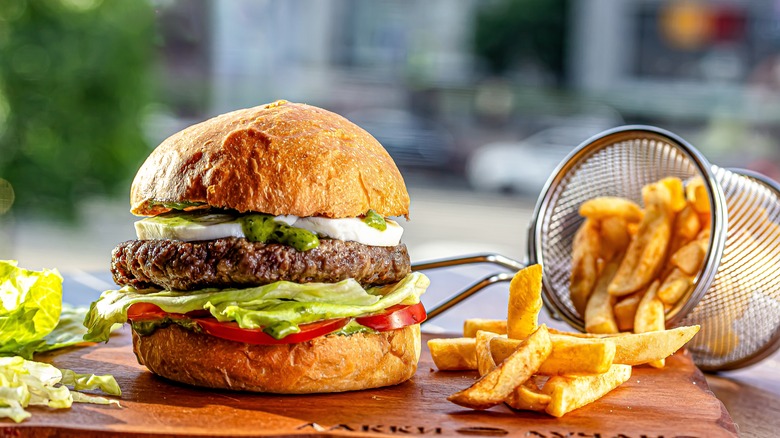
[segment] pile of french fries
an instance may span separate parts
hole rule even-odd
[[[575,236],[572,249],[572,270],[570,282],[570,296],[574,307],[584,318],[586,331],[590,333],[607,334],[629,331],[640,333],[665,329],[665,314],[690,291],[707,255],[710,236],[710,201],[701,179],[693,179],[685,187],[679,178],[669,177],[645,186],[642,190],[644,209],[630,200],[616,197],[599,197],[587,201],[580,206],[579,212],[585,219]],[[664,361],[656,361],[650,364],[661,368]]]
[[[439,370],[477,370],[481,377],[469,387],[450,396],[448,400],[465,407],[476,409],[485,409],[504,403],[514,409],[542,412],[558,417],[598,399],[630,378],[632,366],[661,360],[673,354],[698,332],[700,326],[694,326],[635,334],[601,335],[560,332],[538,324],[538,314],[541,309],[542,269],[540,265],[534,265],[518,272],[510,284],[507,320],[469,319],[464,322],[464,337],[454,338],[430,339],[428,345],[434,362]]]

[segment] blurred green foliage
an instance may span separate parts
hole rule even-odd
[[[127,192],[130,179],[148,152],[142,129],[143,112],[150,100],[149,76],[154,54],[154,11],[147,2],[136,0],[0,0],[0,176],[10,181],[16,192],[15,210],[40,213],[68,220],[76,218],[78,200],[95,195],[113,195]]]
[[[482,5],[476,17],[474,36],[474,49],[477,56],[484,62],[487,69],[491,74],[502,75],[523,62],[538,62],[560,81],[564,79],[566,40],[568,36],[567,21],[569,9],[567,0],[498,0]]]

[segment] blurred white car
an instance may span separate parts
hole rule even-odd
[[[533,196],[537,196],[554,170],[574,148],[589,138],[613,126],[602,126],[572,127],[567,126],[545,129],[517,142],[499,142],[487,144],[477,149],[468,160],[466,170],[467,178],[471,186],[478,190],[511,193]]]

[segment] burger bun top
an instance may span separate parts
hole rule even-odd
[[[332,218],[357,217],[372,209],[382,216],[408,216],[409,196],[403,179],[393,160],[380,143],[367,132],[341,116],[323,109],[303,104],[279,101],[266,105],[230,112],[189,127],[171,136],[155,149],[140,168],[131,186],[131,213],[148,217],[170,211],[173,204],[236,210],[240,212],[260,212],[273,215],[320,216]]]

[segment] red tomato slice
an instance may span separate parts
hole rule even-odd
[[[305,342],[317,337],[322,336],[337,330],[343,327],[349,322],[349,318],[334,319],[299,325],[300,332],[288,335],[281,339],[277,339],[262,331],[262,329],[244,329],[239,327],[237,323],[233,322],[221,322],[213,318],[199,318],[195,320],[205,333],[221,338],[244,343],[255,344],[285,344]]]
[[[362,317],[355,318],[358,323],[378,331],[386,331],[393,330],[420,323],[424,321],[427,317],[423,304],[420,302],[413,305],[398,305],[388,308],[384,313]]]
[[[174,319],[181,318],[193,318],[205,333],[228,340],[252,344],[284,344],[305,342],[317,337],[322,336],[340,329],[349,322],[350,318],[334,319],[299,325],[301,332],[286,336],[282,339],[276,339],[259,329],[243,329],[234,322],[221,322],[210,316],[207,311],[193,311],[186,314],[172,313],[167,313],[154,304],[144,303],[137,303],[130,306],[128,310],[128,320],[135,321],[161,319],[167,316]],[[390,331],[423,322],[428,317],[421,302],[414,305],[396,305],[379,314],[355,318],[358,323],[365,326],[378,331]]]
[[[188,317],[192,318],[205,317],[209,317],[212,315],[206,310],[196,310],[185,314],[175,313],[169,313],[164,311],[156,305],[148,303],[135,303],[128,308],[127,317],[130,320],[140,321],[141,320],[147,320],[160,319],[167,316],[173,318],[181,318]]]
[[[169,314],[156,305],[148,303],[135,303],[128,308],[127,317],[130,320],[150,320],[163,318],[167,315],[181,315],[179,314]]]

